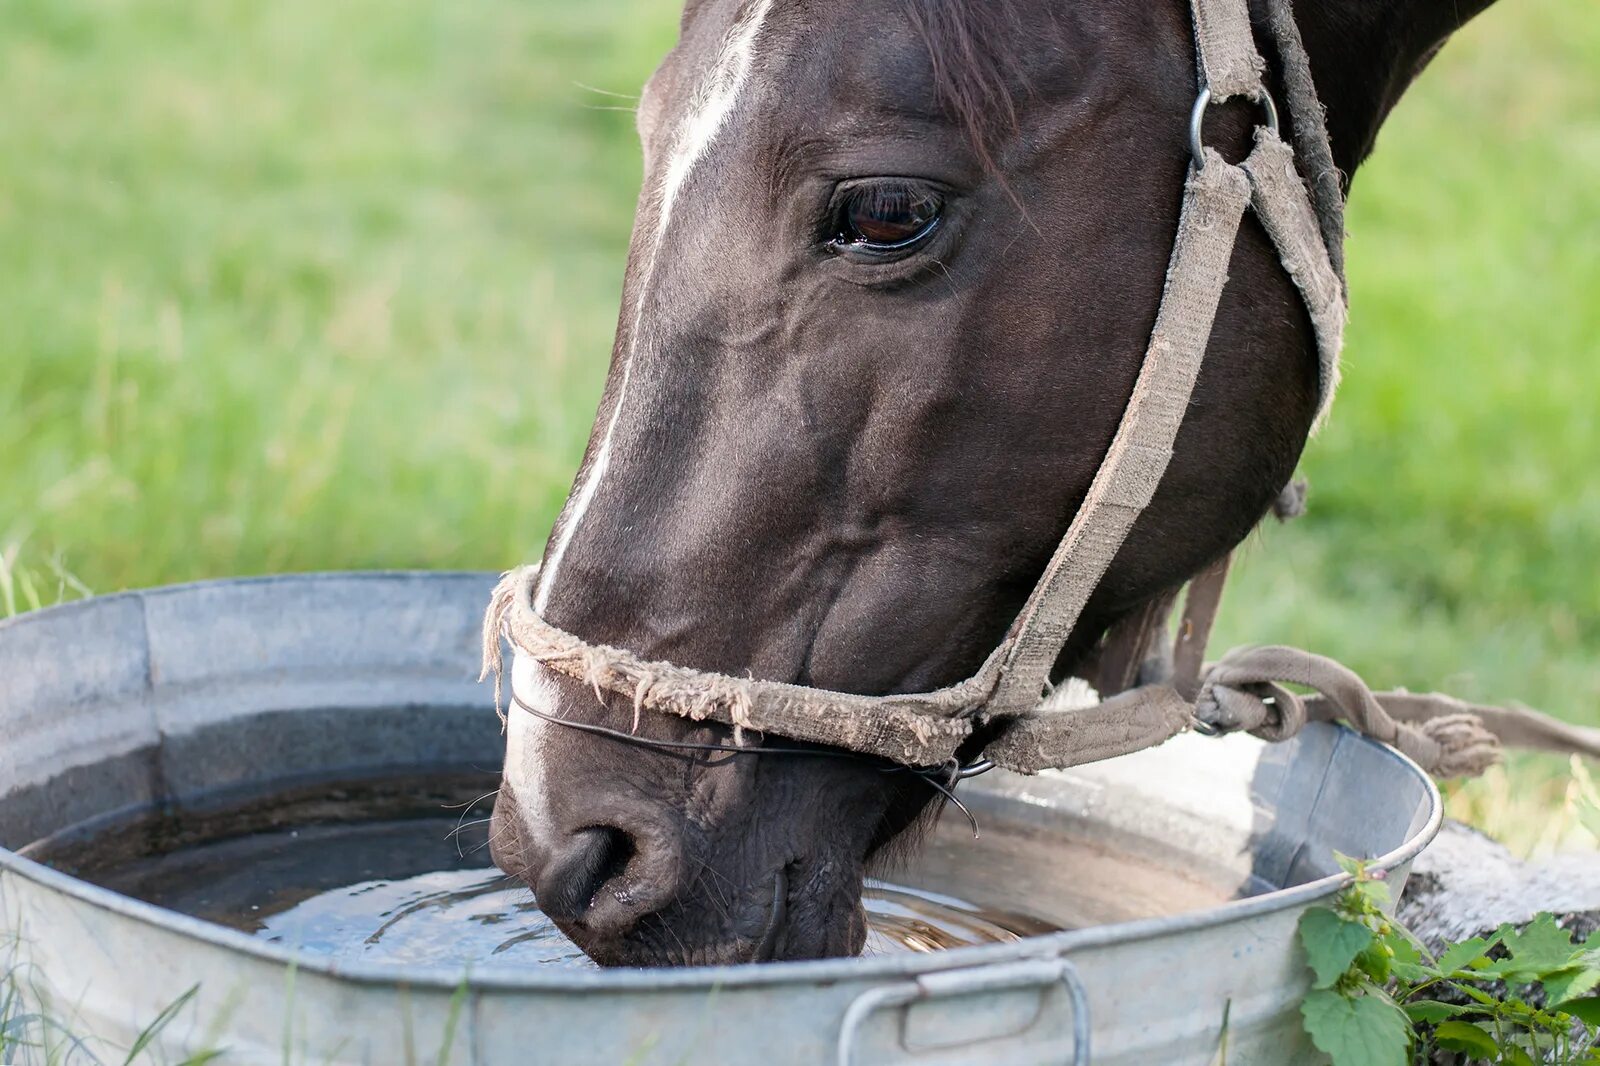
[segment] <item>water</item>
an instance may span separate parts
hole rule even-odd
[[[529,966],[591,966],[588,960],[539,910],[529,891],[494,871],[462,869],[427,873],[404,879],[360,882],[314,896],[284,911],[262,917],[253,932],[266,939],[291,945],[314,954],[345,959],[366,957],[408,963],[502,963]],[[994,914],[953,899],[901,886],[872,882],[865,895],[870,931],[865,954],[937,950],[954,946],[1009,941],[1055,927],[1018,916]]]
[[[372,957],[394,962],[447,964],[490,961],[537,965],[586,965],[585,957],[539,910],[527,889],[510,884],[496,871],[462,869],[431,872],[397,880],[364,881],[316,895],[284,911],[264,917],[253,932],[268,940],[291,945],[313,954],[341,958]]]
[[[112,890],[321,956],[412,964],[588,967],[593,964],[540,912],[530,890],[491,868],[486,847],[488,797],[479,796],[481,781],[412,781],[331,788],[314,786],[201,811],[153,814],[70,831],[30,846],[28,854]],[[1009,941],[1058,930],[1063,923],[1019,910],[981,905],[924,887],[873,881],[864,895],[869,924],[867,955]],[[937,857],[944,849],[936,839],[928,853]]]

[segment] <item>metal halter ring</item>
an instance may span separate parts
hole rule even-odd
[[[959,768],[956,774],[956,781],[965,780],[979,776],[995,768],[995,763],[987,758],[982,758]]]
[[[1190,147],[1193,164],[1196,170],[1203,169],[1205,164],[1203,136],[1204,117],[1213,97],[1209,86],[1203,86],[1197,97],[1191,113],[1189,128]],[[1275,134],[1279,132],[1279,115],[1272,95],[1263,88],[1251,97],[1262,107],[1267,128]]]

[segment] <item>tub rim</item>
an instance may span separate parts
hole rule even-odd
[[[85,905],[213,947],[353,985],[398,987],[452,993],[463,987],[475,993],[713,990],[807,983],[824,984],[898,978],[1029,958],[1055,958],[1074,952],[1204,930],[1236,921],[1310,906],[1344,888],[1352,879],[1344,873],[1182,914],[1138,919],[1022,939],[1012,943],[960,947],[937,952],[709,966],[582,970],[526,969],[491,964],[482,968],[338,960],[289,947],[117,893],[49,867],[0,846],[0,875],[12,875]],[[226,587],[271,584],[314,584],[329,580],[494,579],[490,571],[381,569],[346,571],[312,571],[201,580],[85,598],[0,620],[0,634],[41,619],[92,610],[108,602]],[[1374,749],[1423,784],[1428,814],[1421,827],[1399,846],[1368,861],[1371,869],[1385,874],[1407,866],[1433,841],[1444,820],[1443,802],[1435,782],[1415,762],[1397,750],[1335,723],[1343,742],[1357,742]]]

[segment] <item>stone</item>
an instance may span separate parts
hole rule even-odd
[[[1397,912],[1401,921],[1433,949],[1442,943],[1490,933],[1505,923],[1522,926],[1541,912],[1549,912],[1580,941],[1600,926],[1600,853],[1568,853],[1529,863],[1521,862],[1497,842],[1462,824],[1447,822],[1434,842],[1418,858]]]

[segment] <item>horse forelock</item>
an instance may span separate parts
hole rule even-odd
[[[1017,129],[1016,91],[1020,73],[1011,59],[1011,45],[1026,26],[1013,0],[903,0],[905,15],[926,46],[937,102],[950,118],[964,128],[978,158],[988,169],[993,169],[992,149],[998,138]]]

